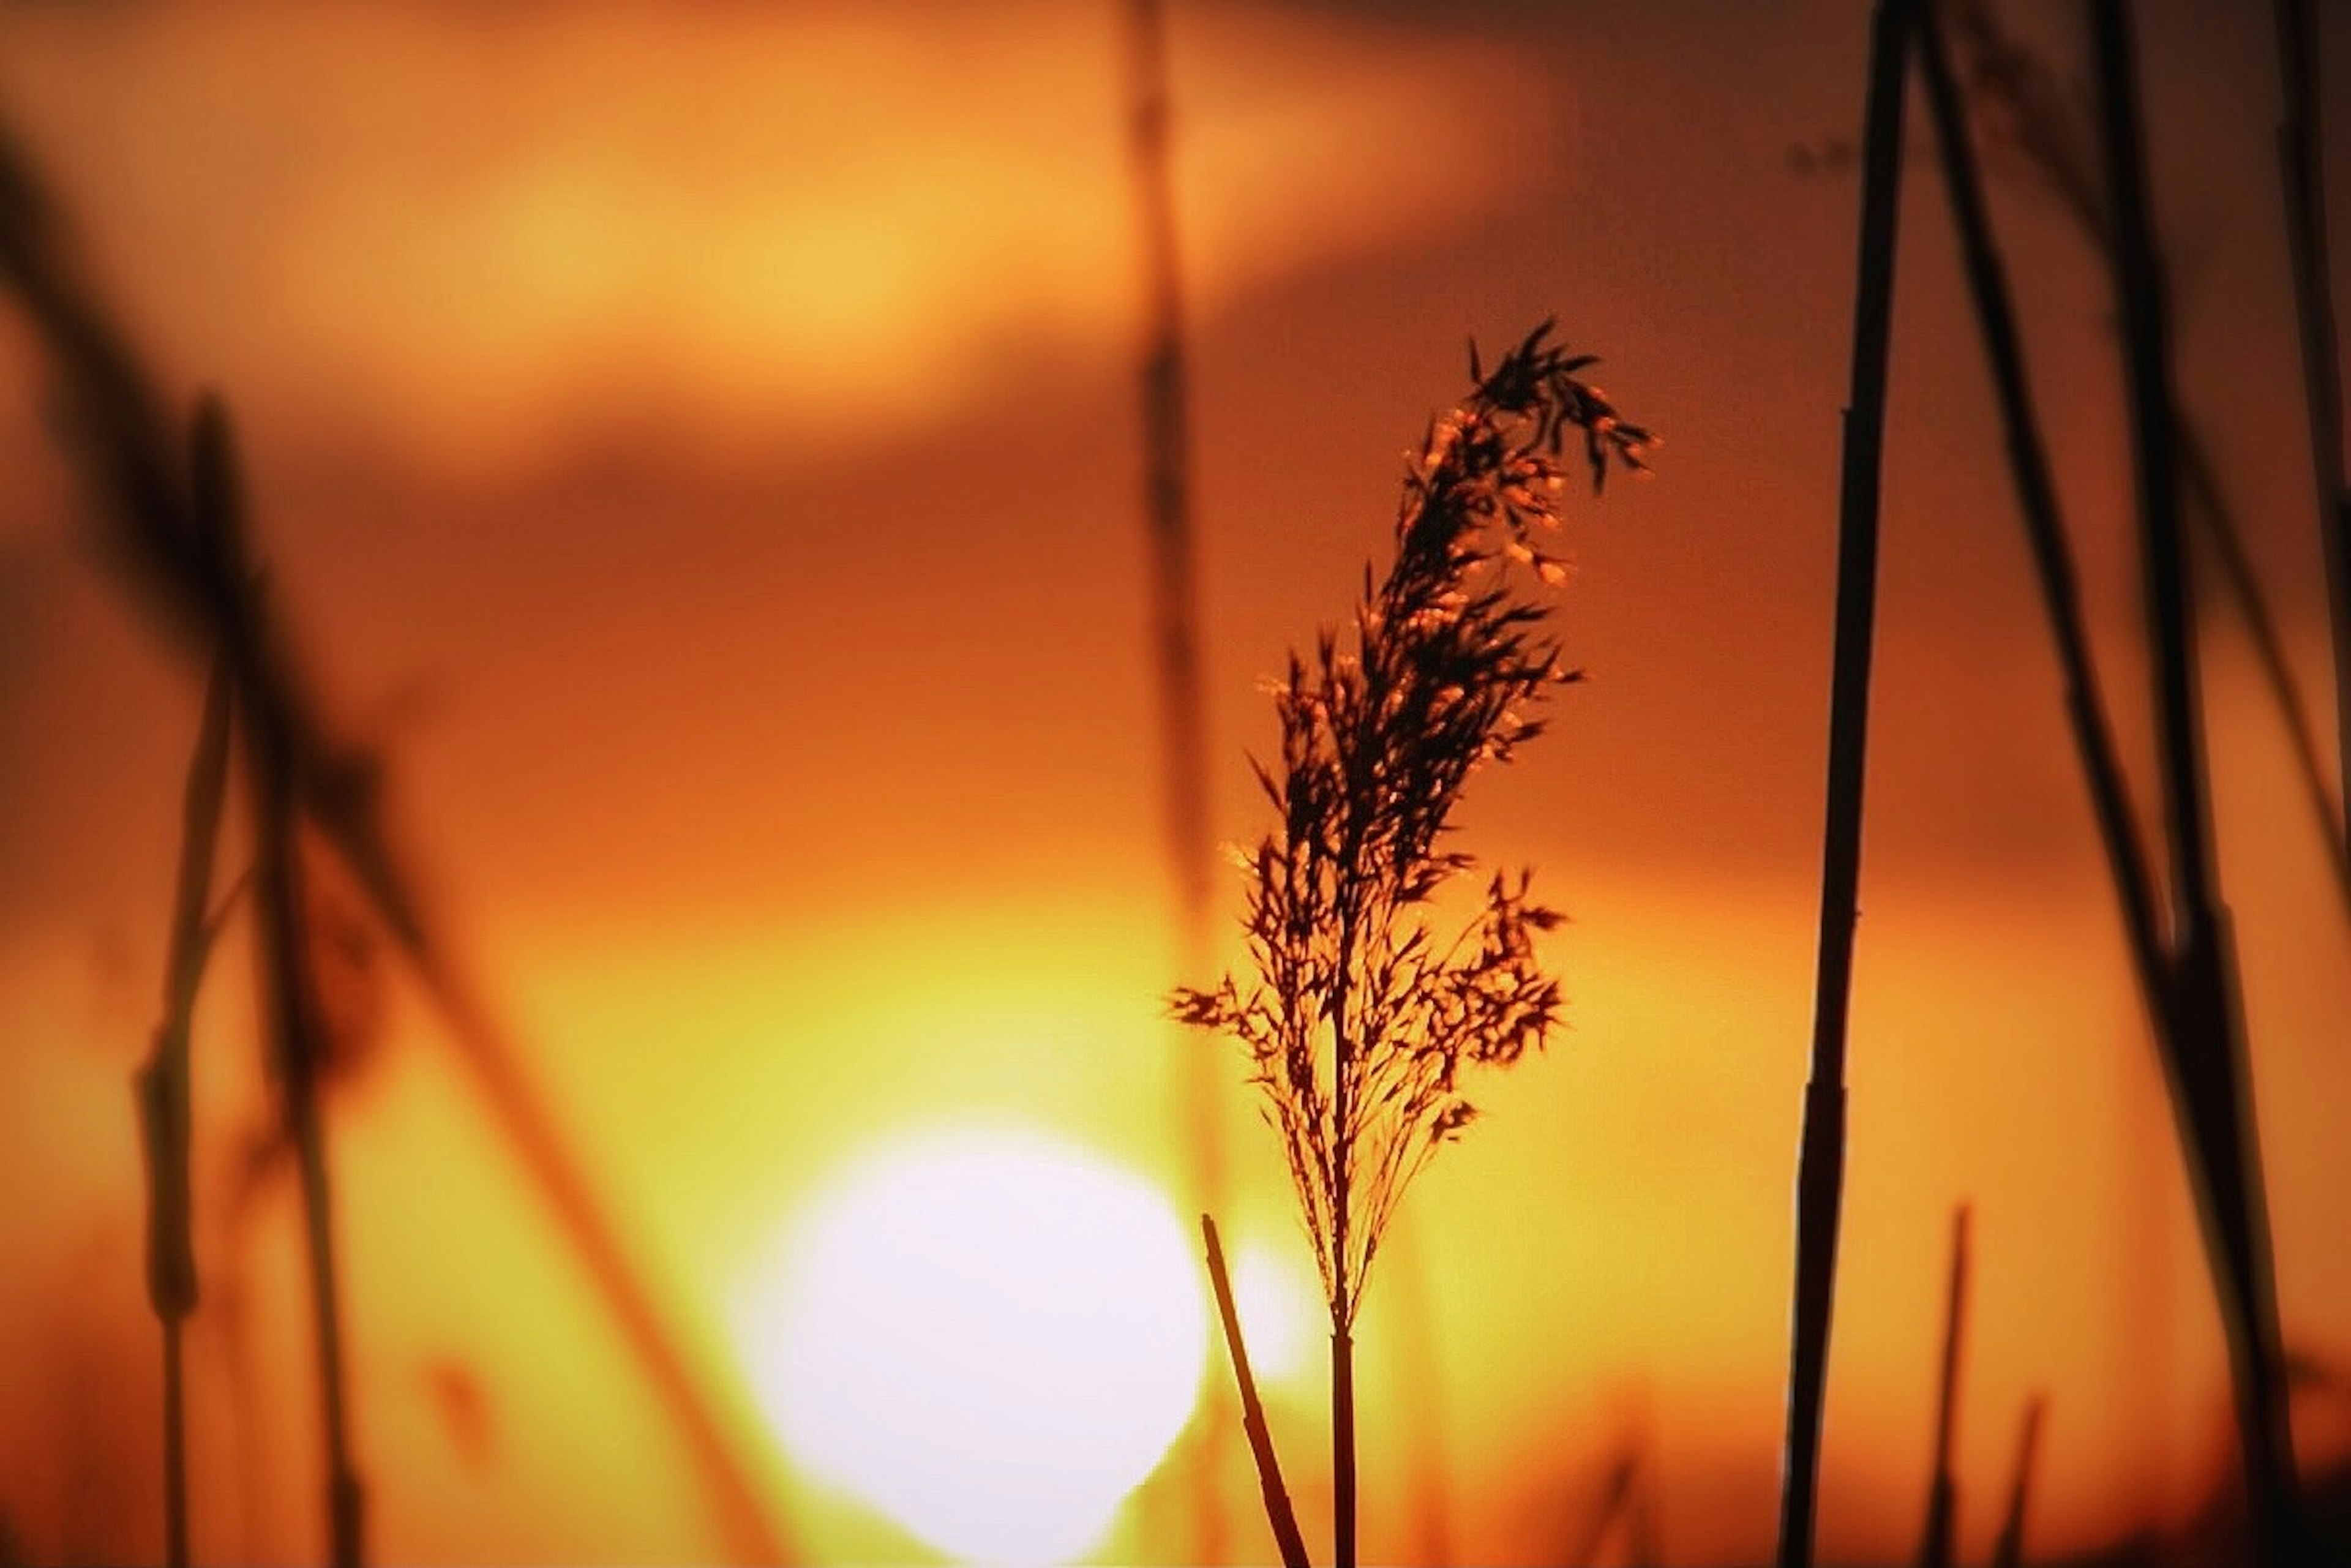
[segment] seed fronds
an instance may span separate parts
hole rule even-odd
[[[1432,423],[1408,463],[1395,531],[1396,556],[1384,581],[1365,580],[1349,639],[1325,631],[1308,657],[1293,653],[1273,694],[1281,737],[1278,763],[1254,767],[1280,824],[1245,858],[1247,939],[1256,979],[1176,992],[1171,1009],[1180,1021],[1238,1038],[1284,1147],[1336,1333],[1352,1325],[1377,1246],[1412,1178],[1477,1116],[1458,1081],[1465,1066],[1507,1067],[1543,1045],[1562,1005],[1560,986],[1539,964],[1533,939],[1562,918],[1532,897],[1528,873],[1490,876],[1478,917],[1447,942],[1431,933],[1426,905],[1474,859],[1440,844],[1468,778],[1485,764],[1507,762],[1544,727],[1534,712],[1550,687],[1577,679],[1547,626],[1546,590],[1567,575],[1552,541],[1568,469],[1581,465],[1597,493],[1614,466],[1639,470],[1656,439],[1578,376],[1593,360],[1554,345],[1546,321],[1485,372],[1472,346],[1470,395]]]

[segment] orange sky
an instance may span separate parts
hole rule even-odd
[[[1173,1184],[1178,1169],[1158,996],[1178,980],[1159,853],[1129,369],[1133,247],[1119,152],[1115,9],[1077,0],[978,7],[14,7],[0,12],[0,94],[172,387],[219,385],[242,413],[260,530],[338,712],[396,758],[396,803],[455,924],[659,1290],[744,1429],[757,1432],[726,1333],[730,1292],[824,1170],[872,1138],[979,1113],[1054,1127]],[[1263,829],[1243,751],[1272,732],[1256,681],[1342,611],[1366,555],[1380,554],[1401,452],[1462,384],[1462,348],[1557,315],[1627,412],[1667,433],[1655,480],[1572,507],[1579,572],[1562,606],[1570,656],[1592,674],[1557,703],[1554,728],[1468,797],[1468,847],[1525,862],[1573,919],[1551,951],[1572,1026],[1547,1056],[1479,1096],[1489,1114],[1408,1204],[1364,1325],[1365,1550],[1374,1560],[1426,1549],[1404,1479],[1437,1445],[1448,1539],[1477,1561],[1541,1560],[1631,1431],[1646,1431],[1670,1561],[1752,1561],[1767,1553],[1784,1369],[1792,1145],[1810,1020],[1839,409],[1844,392],[1855,190],[1850,177],[1798,174],[1788,150],[1857,122],[1865,10],[1826,0],[1754,7],[1265,5],[1175,8],[1181,184],[1196,304],[1198,505],[1217,833]],[[1976,1202],[1961,1549],[1980,1552],[2028,1392],[2053,1397],[2036,1538],[2076,1545],[2178,1511],[2207,1483],[2224,1406],[2218,1331],[2048,653],[1929,162],[1903,214],[1885,570],[1853,1048],[1854,1141],[1831,1385],[1823,1538],[1833,1553],[1907,1552],[1924,1487],[1946,1216]],[[0,327],[0,1506],[38,1559],[152,1552],[157,1536],[136,1154],[121,1078],[144,1045],[194,680],[88,553],[43,422],[41,374],[12,316]],[[412,996],[340,1122],[363,1454],[390,1561],[703,1561],[721,1551],[645,1393]],[[2268,140],[2273,92],[2266,25],[2227,26],[2209,7],[2144,10],[2187,405],[2208,430],[2306,691],[2324,701],[2322,600]],[[2351,1365],[2351,950],[2242,637],[2224,612],[2206,651],[2225,887],[2239,918],[2288,1339]],[[2147,748],[2123,433],[2102,281],[2056,214],[2003,190],[2102,664],[2134,777]],[[277,1559],[313,1541],[290,1203],[266,1201],[250,1245],[260,1386],[286,1458],[248,1518],[217,1371],[198,1371],[212,1446],[199,1550]],[[241,945],[223,957],[204,1049],[206,1171],[251,1113]],[[1281,1175],[1232,1071],[1236,1226],[1291,1239]],[[1328,1490],[1311,1376],[1272,1391],[1277,1433],[1311,1519]],[[907,1551],[758,1455],[814,1551]],[[1142,1562],[1183,1557],[1182,1492],[1155,1482],[1106,1549]],[[488,1458],[467,1458],[450,1367],[479,1379]],[[1400,1377],[1404,1336],[1426,1332],[1437,1387]],[[2348,1422],[2314,1406],[2314,1452],[2341,1453]],[[1234,1478],[1237,1529],[1253,1542],[1249,1482]]]

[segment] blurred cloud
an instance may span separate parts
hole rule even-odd
[[[1006,349],[1080,345],[1124,335],[1134,310],[1118,6],[1044,0],[978,8],[893,0],[861,8],[432,7],[36,8],[0,17],[0,81],[146,335],[283,435],[357,442],[462,477],[528,469],[584,433],[651,433],[714,456],[945,420],[987,394]],[[1532,167],[1553,171],[1562,115],[1525,60],[1475,42],[1369,22],[1187,6],[1176,24],[1179,182],[1200,305],[1477,217]]]

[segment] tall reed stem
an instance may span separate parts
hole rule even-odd
[[[1198,592],[1191,497],[1190,395],[1182,266],[1174,194],[1165,0],[1129,0],[1125,7],[1129,101],[1128,144],[1141,259],[1144,319],[1139,349],[1144,515],[1149,561],[1149,622],[1160,728],[1165,844],[1184,974],[1206,975],[1212,960],[1214,849],[1209,823],[1205,698],[1200,671]],[[1225,1207],[1227,1178],[1215,1064],[1205,1052],[1179,1050],[1176,1064],[1192,1198],[1205,1212]],[[1229,1556],[1221,1484],[1228,1463],[1226,1411],[1205,1410],[1191,1458],[1196,1557],[1205,1564],[1222,1563]]]
[[[1205,701],[1200,674],[1198,599],[1192,503],[1189,370],[1185,342],[1186,312],[1171,166],[1171,111],[1167,79],[1165,0],[1129,0],[1130,155],[1143,261],[1144,311],[1139,378],[1144,455],[1144,507],[1150,551],[1151,632],[1161,726],[1165,846],[1189,961],[1205,970],[1213,914],[1213,850],[1208,824]],[[1214,1124],[1194,1126],[1201,1161],[1213,1172]]]
[[[101,539],[176,630],[225,643],[237,664],[239,695],[277,728],[292,756],[292,789],[308,820],[341,858],[421,984],[499,1129],[673,1421],[707,1491],[730,1557],[747,1563],[788,1563],[789,1545],[718,1411],[673,1334],[577,1158],[533,1087],[518,1047],[427,911],[417,879],[384,821],[380,760],[340,742],[298,667],[271,645],[245,645],[243,599],[251,591],[203,540],[179,492],[177,456],[153,382],[76,267],[57,216],[11,139],[0,131],[0,281],[15,289],[56,366],[80,457],[100,498]]]
[[[1353,1343],[1350,1331],[1340,1326],[1331,1335],[1333,1489],[1333,1560],[1339,1568],[1353,1568],[1356,1562],[1357,1492]]]
[[[1265,1510],[1284,1568],[1310,1568],[1309,1559],[1282,1476],[1249,1359],[1220,1239],[1212,1218],[1204,1213],[1201,1218],[1207,1261],[1242,1411],[1243,1424],[1258,1470]]]
[[[2101,142],[2113,199],[2127,381],[2171,876],[2171,981],[2179,1030],[2174,1058],[2174,1103],[2197,1155],[2191,1161],[2228,1339],[2247,1483],[2253,1556],[2261,1563],[2297,1561],[2308,1548],[2300,1520],[2259,1156],[2249,1093],[2231,932],[2214,868],[2194,645],[2193,582],[2179,532],[2168,325],[2147,193],[2130,20],[2118,0],[2095,0],[2091,13],[2099,89]]]
[[[2146,857],[2091,654],[2074,559],[2034,404],[2009,280],[1994,238],[1965,115],[1939,26],[1931,21],[1920,30],[1920,60],[1946,192],[1951,206],[1970,298],[1994,385],[2009,462],[2043,607],[2058,655],[2064,687],[2064,703],[2119,907],[2128,952],[2160,1053],[2168,1056],[2174,1030],[2163,938]]]
[[[2032,1484],[2038,1458],[2040,1437],[2045,1415],[2046,1398],[2036,1393],[2028,1402],[2022,1421],[2018,1448],[2004,1518],[1992,1555],[1992,1568],[2018,1568],[2022,1561],[2023,1536]]]
[[[1872,25],[1850,400],[1844,413],[1835,624],[1815,1017],[1800,1151],[1796,1199],[1796,1270],[1782,1495],[1777,1559],[1780,1568],[1806,1568],[1812,1560],[1820,1443],[1845,1145],[1844,1060],[1857,901],[1876,589],[1881,465],[1903,138],[1905,72],[1917,11],[1917,0],[1878,0]]]
[[[1928,1512],[1919,1557],[1921,1568],[1951,1568],[1956,1508],[1956,1487],[1952,1454],[1958,1404],[1958,1385],[1964,1333],[1969,1267],[1969,1207],[1963,1204],[1954,1213],[1945,1324],[1941,1350],[1935,1442]]]
[[[2328,256],[2320,75],[2322,41],[2312,0],[2273,0],[2283,112],[2277,141],[2301,346],[2317,509],[2331,609],[2342,817],[2335,836],[2351,847],[2351,487],[2346,487],[2342,382]]]
[[[2275,619],[2267,605],[2232,508],[2220,487],[2206,440],[2176,397],[2169,410],[2188,521],[2199,530],[2220,570],[2219,583],[2243,620],[2261,675],[2279,717],[2346,915],[2351,917],[2351,845],[2325,778],[2320,746]],[[1969,0],[1956,8],[1978,65],[2022,122],[2017,149],[2031,161],[2120,289],[2121,250],[2090,159],[2079,151],[2065,113],[2064,95],[2035,59],[2001,32],[1982,0]]]
[[[198,1304],[198,1278],[193,1256],[191,1160],[193,1121],[190,1051],[193,1013],[214,933],[209,904],[225,781],[231,716],[230,679],[226,661],[216,657],[184,789],[182,841],[160,1022],[152,1054],[133,1079],[150,1196],[145,1284],[162,1339],[165,1560],[170,1568],[185,1568],[190,1560],[183,1350],[184,1324]]]

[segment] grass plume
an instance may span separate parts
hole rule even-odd
[[[1390,571],[1375,585],[1367,566],[1349,641],[1326,630],[1310,658],[1293,653],[1274,696],[1281,739],[1278,768],[1255,768],[1280,823],[1247,858],[1246,932],[1255,980],[1176,992],[1172,1009],[1182,1021],[1238,1038],[1283,1147],[1328,1305],[1332,1346],[1334,1557],[1340,1568],[1355,1563],[1352,1330],[1383,1234],[1413,1178],[1476,1114],[1458,1085],[1464,1067],[1507,1067],[1543,1043],[1562,1005],[1559,985],[1537,962],[1533,938],[1560,917],[1531,898],[1528,874],[1491,877],[1479,917],[1447,944],[1433,935],[1425,916],[1434,894],[1474,862],[1439,844],[1468,777],[1483,764],[1507,762],[1543,728],[1531,710],[1550,687],[1575,678],[1546,629],[1547,605],[1520,592],[1524,574],[1556,586],[1566,568],[1548,549],[1575,440],[1596,492],[1613,466],[1640,467],[1652,439],[1577,375],[1594,361],[1552,345],[1545,322],[1485,373],[1472,347],[1470,395],[1430,426],[1405,477]]]

